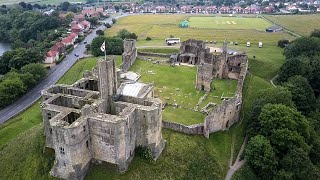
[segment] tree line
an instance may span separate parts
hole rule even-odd
[[[284,50],[285,62],[280,69],[277,80],[279,85],[275,88],[263,90],[260,92],[252,107],[248,131],[249,141],[245,152],[245,156],[251,169],[261,179],[320,179],[320,173],[319,165],[320,161],[320,114],[319,110],[320,80],[320,31],[316,30],[308,37],[302,37],[295,40],[288,44]]]
[[[104,54],[105,53],[100,50],[101,45],[105,42],[106,42],[106,54],[109,55],[121,55],[123,52],[123,40],[126,39],[136,39],[138,38],[136,34],[128,31],[129,30],[123,29],[119,31],[116,36],[112,37],[105,37],[103,32],[97,32],[97,33],[99,36],[94,39],[93,40],[91,44],[86,46],[87,50],[90,50],[93,56],[103,56]]]

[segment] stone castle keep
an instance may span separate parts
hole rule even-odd
[[[151,151],[154,159],[158,158],[165,146],[165,142],[162,136],[162,101],[153,97],[153,85],[127,81],[120,81],[120,71],[116,71],[115,64],[115,56],[106,60],[99,60],[95,69],[91,72],[86,72],[83,78],[72,85],[54,85],[42,91],[42,96],[44,101],[41,105],[44,125],[44,130],[46,137],[46,147],[54,149],[56,158],[50,174],[55,177],[65,179],[82,179],[85,177],[90,165],[97,163],[108,163],[118,171],[123,172],[127,171],[130,163],[134,156],[136,146],[148,147]]]

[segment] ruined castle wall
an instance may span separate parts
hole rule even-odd
[[[234,97],[230,99],[222,101],[221,105],[218,106],[211,112],[209,114],[205,119],[204,125],[204,129],[203,133],[205,137],[209,138],[209,134],[218,131],[222,130],[226,130],[240,119],[240,114],[242,103],[242,92],[245,78],[248,66],[247,61],[241,65],[240,77],[239,75],[236,93]]]
[[[136,41],[137,40],[129,39],[125,39],[123,43],[124,49],[124,51],[122,55],[122,62],[121,66],[120,66],[123,72],[127,72],[128,70],[132,65],[135,61],[137,56]]]
[[[190,126],[183,125],[179,123],[173,122],[162,121],[163,127],[169,129],[179,132],[181,132],[187,134],[203,134],[203,127],[204,127],[203,123],[199,124],[189,125]]]
[[[47,109],[42,108],[42,113],[44,128],[44,133],[46,137],[46,147],[53,148],[53,142],[52,131],[53,131],[50,125],[50,119],[54,118],[56,115],[60,113],[60,112],[55,111],[51,111]]]
[[[138,56],[144,56],[157,57],[166,58],[170,58],[170,54],[164,54],[158,53],[144,52],[138,52],[138,54],[137,52]]]
[[[204,64],[197,66],[197,71],[196,82],[195,87],[196,85],[196,89],[201,90],[205,90],[203,91],[209,92],[211,89],[211,84],[213,76],[213,65],[209,64]]]
[[[136,128],[137,135],[136,142],[136,146],[140,145],[149,147],[151,150],[154,158],[157,159],[158,157],[161,153],[164,147],[164,144],[162,136],[162,112],[161,105],[157,106],[159,107],[148,108],[144,107],[138,107],[136,113],[136,121],[137,119]]]
[[[119,129],[120,128],[120,124],[118,123],[114,123],[103,121],[98,118],[92,118],[90,117],[88,121],[89,123],[89,128],[91,140],[91,144],[93,156],[94,159],[98,159],[102,161],[111,162],[109,163],[117,164],[117,158],[116,149],[115,145],[117,140],[116,139],[120,136],[120,133],[118,137],[115,137],[115,135]]]

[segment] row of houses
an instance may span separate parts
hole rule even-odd
[[[64,38],[60,41],[54,44],[51,48],[47,53],[46,55],[45,62],[47,64],[52,64],[59,60],[60,55],[63,55],[65,52],[65,48],[70,45],[74,45],[75,42],[78,37],[78,34],[74,33],[70,33],[67,37]]]
[[[224,6],[219,7],[215,6],[192,6],[187,5],[179,7],[167,6],[155,6],[149,5],[151,6],[134,6],[130,8],[130,12],[133,13],[202,13],[206,14],[225,13],[231,14],[240,13],[247,14],[266,13],[270,13],[275,11],[275,9],[273,6],[269,6],[263,7],[255,5],[248,6],[244,8],[240,6],[232,6],[234,7]]]

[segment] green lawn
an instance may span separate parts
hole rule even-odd
[[[196,123],[203,123],[205,116],[199,112],[195,112],[192,110],[198,102],[199,98],[204,95],[204,91],[198,91],[195,87],[196,67],[180,66],[171,67],[168,63],[154,64],[149,61],[137,60],[134,65],[129,70],[137,72],[141,75],[140,81],[145,82],[154,83],[155,96],[161,99],[163,103],[168,103],[172,105],[176,103],[180,106],[185,107],[189,109],[179,109],[171,108],[164,110],[164,120],[169,121],[173,121],[188,125]],[[219,79],[213,81],[212,86],[214,90],[210,92],[208,96],[200,105],[199,110],[207,104],[207,103],[212,102],[219,104],[221,103],[221,96],[233,97],[236,90],[237,80],[217,80]]]
[[[189,20],[189,26],[193,28],[199,28],[220,29],[253,29],[260,30],[264,31],[266,28],[271,26],[271,24],[260,18],[254,18],[234,17],[190,17]]]
[[[320,29],[320,14],[312,14],[308,15],[263,15],[267,18],[273,22],[282,26],[300,35],[305,36],[309,36],[311,32],[315,29]]]
[[[174,54],[179,53],[179,49],[177,48],[140,48],[139,47],[138,52],[146,52],[157,53],[170,54]]]

